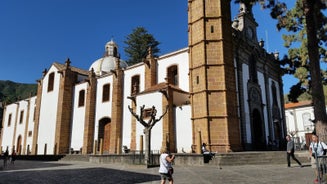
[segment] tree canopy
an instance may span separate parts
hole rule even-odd
[[[128,58],[127,61],[129,64],[133,64],[141,62],[146,56],[148,48],[150,47],[152,48],[152,52],[155,57],[157,57],[160,50],[157,45],[161,44],[156,40],[152,34],[148,33],[148,31],[143,27],[135,27],[137,28],[133,29],[132,33],[127,36],[125,41],[123,42],[128,46],[124,47],[124,50]]]

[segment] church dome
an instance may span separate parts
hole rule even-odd
[[[94,63],[90,66],[89,70],[94,70],[95,74],[99,76],[110,72],[116,68],[116,62],[120,62],[119,63],[120,68],[124,68],[128,66],[128,65],[125,61],[121,60],[120,61],[120,57],[118,53],[118,47],[116,43],[112,40],[105,45],[105,52],[104,57],[100,58],[93,62]]]

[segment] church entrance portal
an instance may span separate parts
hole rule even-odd
[[[103,144],[103,149],[104,153],[109,153],[110,141],[110,135],[111,123],[111,119],[109,118],[104,118],[100,120],[99,123],[99,125],[98,138],[99,144],[101,139]],[[100,143],[99,145],[98,143],[99,148],[100,150]]]
[[[256,109],[254,109],[252,113],[252,126],[253,124],[252,130],[253,134],[252,138],[253,146],[254,150],[263,150],[265,147],[264,125],[263,124],[260,112]]]

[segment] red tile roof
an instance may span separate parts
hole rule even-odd
[[[292,103],[288,103],[284,105],[285,109],[289,109],[301,107],[310,106],[314,105],[312,103],[312,101],[299,101],[301,102]]]

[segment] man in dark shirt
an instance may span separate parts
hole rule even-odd
[[[296,161],[300,166],[301,168],[302,166],[302,165],[298,159],[296,157],[295,159],[294,152],[294,142],[291,138],[290,135],[288,135],[286,136],[287,144],[287,163],[289,168],[291,166],[290,161],[290,157],[292,157],[292,159]]]

